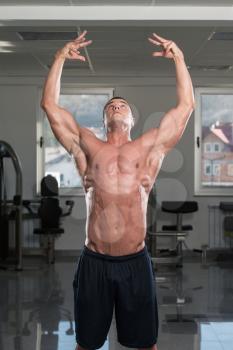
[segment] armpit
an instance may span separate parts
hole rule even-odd
[[[72,138],[69,151],[69,154],[74,157],[78,154],[81,150],[79,142],[80,142],[80,137],[77,135],[73,135]]]

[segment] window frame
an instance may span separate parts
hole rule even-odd
[[[231,186],[225,186],[216,188],[206,188],[202,187],[201,182],[202,150],[202,127],[201,104],[201,98],[202,94],[209,95],[215,94],[224,95],[233,95],[233,88],[223,87],[215,88],[217,87],[201,87],[195,89],[195,100],[196,104],[195,113],[194,136],[194,144],[195,148],[194,153],[194,196],[233,196],[233,181]]]
[[[211,176],[212,174],[212,170],[211,163],[208,163],[208,165],[206,160],[204,163],[204,167],[205,175],[207,176]],[[207,168],[209,167],[210,169],[210,173],[207,172]]]
[[[213,164],[213,175],[216,176],[220,176],[221,174],[221,164],[219,163],[215,163],[217,164]],[[216,170],[217,169],[219,170]]]
[[[210,142],[206,142],[204,145],[205,151],[207,153],[212,152],[212,144]],[[211,147],[210,148],[210,150],[207,150],[207,146]]]
[[[218,153],[222,152],[221,151],[220,143],[216,142],[214,142],[213,145],[213,152]],[[215,150],[215,146],[217,145],[218,146],[218,150]]]
[[[228,176],[232,176],[233,178],[233,164],[231,163],[229,163],[227,167],[227,172]],[[232,171],[229,172],[229,168],[232,168]]]
[[[41,137],[44,137],[43,132],[43,118],[45,117],[45,113],[40,106],[40,102],[42,97],[43,88],[41,86],[38,90],[38,106],[36,126],[36,162],[37,166],[36,173],[36,196],[41,196],[40,189],[40,184],[45,172],[44,147],[40,147],[40,141]],[[93,87],[76,87],[71,84],[62,87],[60,92],[61,96],[63,94],[69,95],[82,94],[96,95],[94,94],[108,94],[110,100],[114,95],[114,88],[110,87],[103,88]],[[76,187],[69,187],[59,188],[59,196],[63,197],[72,196],[84,196],[85,194],[84,190],[82,186]]]

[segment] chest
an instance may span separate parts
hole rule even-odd
[[[155,180],[156,174],[158,172],[159,164],[159,157],[152,157],[150,152],[143,148],[131,144],[120,148],[108,146],[103,146],[99,148],[95,148],[95,152],[91,152],[87,163],[88,165],[84,178],[85,189],[93,186],[99,188],[103,191],[118,193],[129,193],[132,191],[136,191],[141,186],[145,188],[148,193]]]
[[[118,149],[109,147],[110,148],[105,148],[100,150],[93,156],[91,160],[90,165],[91,170],[95,172],[95,174],[106,174],[110,176],[121,175],[130,175],[140,173],[146,166],[146,162],[145,155],[137,149],[127,148]]]

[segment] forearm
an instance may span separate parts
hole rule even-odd
[[[41,106],[44,107],[49,103],[50,104],[58,104],[60,92],[60,84],[62,71],[65,60],[64,56],[63,56],[58,53],[55,56],[54,60],[49,72],[44,86],[42,99],[41,102]]]
[[[174,60],[176,69],[176,73],[177,93],[177,105],[185,105],[194,107],[195,103],[194,96],[193,87],[190,75],[186,66],[184,58],[179,55],[178,56],[174,56]]]

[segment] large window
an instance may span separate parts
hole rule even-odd
[[[68,195],[83,194],[83,190],[81,186],[81,179],[78,172],[73,158],[56,139],[52,131],[48,120],[41,109],[41,117],[38,123],[37,133],[38,143],[38,152],[37,193],[40,193],[40,182],[42,177],[50,174],[57,178],[59,186],[59,191],[60,195]],[[103,139],[105,138],[105,134],[103,124],[103,108],[105,104],[113,95],[113,89],[82,90],[66,89],[61,91],[59,102],[58,104],[70,112],[80,125],[88,128],[94,132],[98,138]]]
[[[233,89],[200,88],[196,90],[195,133],[196,146],[195,155],[195,195],[233,195],[233,189],[232,165],[233,161]]]

